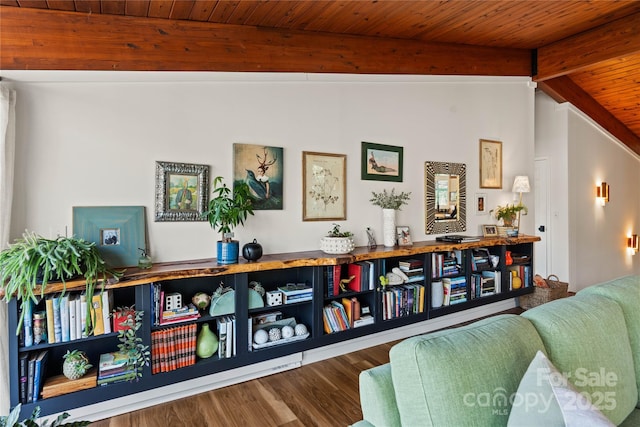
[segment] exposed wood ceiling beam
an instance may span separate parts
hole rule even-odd
[[[269,29],[255,27],[97,14],[85,14],[0,6],[0,68],[16,70],[48,70],[209,71],[325,72],[342,73],[521,76],[530,76],[531,64],[530,51],[525,49],[511,49],[430,43],[408,40]]]
[[[563,76],[556,78],[547,80],[538,83],[538,87],[550,96],[558,103],[569,102],[583,112],[636,153],[640,155],[640,138],[632,132],[623,124],[585,92],[568,77]]]
[[[601,26],[540,48],[537,52],[537,76],[533,79],[538,82],[572,73],[601,62],[640,53],[640,12]]]

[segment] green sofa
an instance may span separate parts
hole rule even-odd
[[[363,419],[354,426],[448,426],[607,425],[640,426],[640,276],[628,276],[585,288],[573,297],[556,300],[529,310],[520,315],[500,315],[484,319],[463,327],[444,330],[406,339],[393,347],[390,352],[390,363],[360,372],[360,395]],[[587,396],[591,403],[580,397]]]

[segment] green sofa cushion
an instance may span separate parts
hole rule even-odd
[[[559,372],[542,352],[538,352],[521,380],[509,417],[508,427],[562,426],[573,427],[615,427],[612,423],[595,407],[572,387],[568,379]]]
[[[577,390],[591,398],[593,404],[617,425],[624,421],[634,409],[638,399],[633,359],[625,322],[622,310],[618,304],[607,298],[596,295],[582,295],[549,302],[527,311],[521,316],[530,320],[534,325],[541,337],[550,359],[560,372],[567,376]]]
[[[516,315],[499,315],[479,321],[467,326],[445,330],[407,339],[391,348],[390,355],[393,382],[402,425],[413,426],[506,426],[511,408],[510,397],[516,392],[521,378],[538,350],[545,351],[542,342],[534,327],[528,320]]]
[[[577,294],[582,295],[594,294],[601,295],[616,301],[622,309],[628,333],[634,359],[636,384],[638,389],[639,399],[637,405],[640,409],[640,276],[628,276],[600,284],[587,287]]]
[[[376,426],[387,426],[389,427],[401,425],[392,380],[391,367],[389,363],[360,372],[359,381],[361,406],[364,420],[365,420]]]

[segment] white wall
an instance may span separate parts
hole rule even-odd
[[[633,233],[640,235],[640,156],[632,152],[582,113],[569,104],[558,104],[540,91],[536,96],[536,156],[550,158],[552,226],[549,230],[553,254],[550,272],[569,282],[571,290],[576,291],[593,284],[631,274],[640,274],[640,254],[630,255],[626,248],[626,237]],[[611,187],[611,200],[604,208],[595,202],[595,186],[605,180]]]
[[[303,222],[301,203],[302,150],[347,154],[347,218],[341,229],[355,232],[357,245],[366,245],[365,227],[372,227],[381,244],[381,211],[369,203],[371,192],[394,188],[412,192],[412,201],[398,215],[398,224],[411,226],[413,241],[435,238],[424,234],[423,171],[424,161],[458,162],[467,164],[468,234],[480,234],[480,225],[493,222],[489,215],[475,215],[475,193],[485,193],[488,209],[515,200],[510,190],[515,176],[534,174],[534,90],[528,78],[405,76],[370,76],[238,73],[208,73],[46,72],[2,71],[3,79],[17,89],[17,127],[16,180],[11,239],[19,237],[26,228],[51,237],[71,230],[73,206],[145,205],[151,254],[156,262],[215,257],[216,234],[205,222],[154,222],[155,161],[166,161],[211,165],[211,176],[232,176],[232,146],[233,142],[284,146],[285,199],[283,211],[260,211],[235,233],[242,243],[257,238],[266,253],[274,253],[318,249],[320,239],[331,227],[331,222]],[[360,180],[360,149],[362,141],[404,146],[404,180],[401,184]],[[503,190],[479,190],[478,144],[480,138],[503,141]],[[514,306],[511,300],[496,304],[448,316],[445,320],[453,324]],[[379,334],[352,344],[316,350],[325,356],[376,344],[387,335]],[[430,329],[435,323],[431,322],[398,329],[392,339]],[[131,408],[115,401],[101,409],[113,413],[125,412]],[[525,194],[523,202],[533,209],[533,193]],[[523,231],[532,235],[533,221],[524,221]],[[172,387],[176,393],[190,393],[186,385]],[[252,369],[242,368],[238,378]],[[7,360],[0,360],[0,365],[6,370]],[[206,385],[214,389],[213,378]],[[143,400],[149,393],[132,400]]]
[[[503,190],[487,190],[489,207],[512,200],[510,189],[515,175],[533,173],[533,90],[525,78],[437,78],[433,77],[227,74],[167,74],[164,82],[148,73],[130,73],[129,81],[94,81],[109,73],[63,73],[65,81],[49,81],[40,74],[18,82],[16,192],[12,230],[14,239],[26,229],[53,236],[67,229],[71,234],[72,206],[142,205],[146,207],[151,254],[155,262],[214,257],[217,234],[204,222],[154,222],[154,176],[156,160],[211,165],[211,176],[232,177],[232,144],[236,142],[284,147],[285,198],[283,211],[259,211],[236,234],[242,243],[257,238],[267,253],[318,249],[318,241],[330,227],[332,222],[302,222],[301,154],[303,150],[347,154],[348,216],[341,228],[355,232],[357,245],[366,245],[365,228],[370,225],[381,243],[381,210],[368,202],[371,192],[393,187],[413,193],[410,205],[398,213],[397,223],[410,226],[414,242],[434,237],[424,235],[423,168],[425,160],[467,163],[468,231],[478,235],[481,224],[490,222],[489,216],[475,216],[474,197],[478,190],[478,139],[485,138],[503,141]],[[404,181],[400,184],[360,180],[360,141],[404,146]],[[534,197],[525,194],[525,203],[531,206]],[[61,79],[52,73],[50,79]]]

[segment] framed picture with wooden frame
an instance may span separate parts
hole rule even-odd
[[[303,221],[333,221],[346,219],[346,155],[314,152],[302,152],[303,186]]]
[[[485,188],[502,189],[502,142],[498,141],[480,139],[479,158],[480,166],[479,170],[480,174],[480,188]]]
[[[362,142],[361,149],[361,180],[373,180],[399,182],[403,182],[403,147],[378,144],[366,142]]]
[[[494,237],[498,236],[498,230],[496,225],[490,224],[488,225],[483,225],[482,227],[483,233],[483,237]]]

